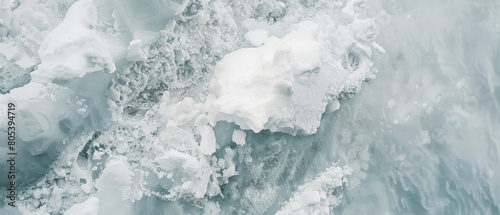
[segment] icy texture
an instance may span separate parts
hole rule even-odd
[[[354,128],[344,132],[344,137],[353,151],[370,147],[368,164],[360,163],[357,168],[350,162],[356,176],[357,169],[369,168],[360,179],[364,179],[356,188],[345,193],[343,203],[333,212],[347,214],[500,214],[499,159],[499,120],[500,82],[498,13],[500,6],[498,1],[475,1],[461,0],[427,1],[374,1],[369,3],[373,16],[382,27],[377,42],[386,50],[386,55],[374,64],[380,71],[376,80],[365,88],[350,101],[350,108],[340,109],[339,118],[345,119],[337,128]]]
[[[37,52],[42,42],[51,30],[58,25],[66,12],[64,8],[72,4],[74,0],[61,1],[57,2],[49,1],[39,1],[29,0],[25,1],[13,0],[2,0],[0,3],[0,71],[2,75],[0,77],[0,93],[4,94],[8,92],[12,89],[28,83],[30,79],[29,73],[33,71],[40,62],[40,60]]]
[[[98,32],[92,29],[97,23],[97,11],[91,0],[82,0],[73,4],[62,22],[50,33],[46,37],[38,51],[39,56],[42,63],[38,67],[31,75],[33,82],[42,83],[50,82],[61,83],[68,82],[76,78],[81,78],[89,74],[100,71],[106,73],[110,73],[116,70],[110,50],[112,48],[106,44],[104,38],[99,38]],[[97,83],[94,87],[100,87]]]
[[[353,0],[268,0],[264,1],[196,0],[120,1],[116,0],[44,1],[0,1],[0,108],[13,101],[17,105],[18,155],[18,209],[0,202],[0,214],[353,214],[500,214],[499,113],[499,5],[496,1],[448,0],[439,1]],[[6,111],[0,111],[0,138],[5,139]],[[6,177],[0,179],[0,195],[5,196]],[[7,150],[3,144],[0,148],[0,160],[6,160]],[[0,172],[7,172],[5,163],[0,163]]]
[[[351,169],[343,169],[339,167],[332,167],[319,174],[317,178],[298,187],[296,192],[292,196],[276,214],[277,215],[293,214],[297,215],[316,214],[329,214],[331,210],[339,204],[340,204],[340,200],[335,196],[333,194],[334,189],[342,186],[346,181],[345,177],[352,173]]]
[[[235,123],[244,129],[250,129],[257,133],[267,128],[273,132],[280,131],[295,134],[299,131],[306,134],[314,134],[319,126],[321,117],[328,103],[339,97],[340,93],[359,89],[363,81],[372,77],[372,73],[370,69],[372,65],[368,58],[372,54],[368,45],[375,37],[376,33],[374,20],[356,20],[348,26],[336,26],[331,18],[318,18],[313,21],[303,22],[291,27],[291,31],[281,38],[271,37],[265,40],[263,45],[257,48],[247,48],[238,50],[227,55],[218,63],[210,85],[210,92],[215,94],[217,98],[215,102],[218,111],[216,119]],[[351,62],[344,62],[348,67],[342,68],[343,58],[357,58]]]
[[[99,206],[99,199],[95,197],[88,197],[90,198],[81,203],[78,203],[74,205],[65,212],[64,215],[97,215],[97,213],[99,209],[98,204]]]

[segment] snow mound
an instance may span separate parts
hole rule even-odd
[[[97,215],[98,209],[99,199],[95,197],[89,197],[87,200],[81,203],[78,203],[74,205],[65,212],[64,215]]]
[[[332,166],[319,174],[319,176],[310,182],[300,186],[296,192],[292,196],[276,214],[277,215],[309,215],[307,214],[323,215],[330,214],[330,210],[340,204],[340,197],[333,194],[334,189],[340,187],[347,182],[345,177],[353,173],[351,168],[341,168],[336,166]]]
[[[238,145],[245,145],[246,143],[246,133],[243,131],[238,129],[234,130],[234,131],[232,135],[232,141],[236,143]]]
[[[107,73],[113,72],[116,70],[114,62],[110,52],[111,48],[98,36],[98,32],[92,29],[97,23],[97,10],[93,4],[93,0],[81,0],[72,5],[62,23],[51,32],[44,41],[38,51],[42,63],[37,70],[31,74],[33,81],[43,83],[57,79],[70,80],[76,78],[81,78],[90,73],[101,71]]]
[[[375,38],[376,30],[374,21],[370,19],[362,20],[355,20],[347,26],[336,25],[329,17],[315,19],[297,24],[287,34],[281,38],[274,36],[265,39],[262,46],[254,48],[243,48],[226,55],[217,65],[215,72],[210,83],[210,92],[217,96],[215,103],[217,112],[216,120],[234,122],[244,129],[250,129],[256,132],[266,129],[276,132],[286,132],[294,135],[298,133],[311,134],[315,133],[320,123],[320,119],[328,104],[341,96],[341,93],[356,93],[360,89],[362,82],[373,77],[372,64],[370,60],[371,48],[367,44]],[[258,46],[265,32],[255,30],[246,34],[247,39]]]
[[[321,16],[314,17],[304,3],[274,1],[270,4],[257,2],[161,0],[147,2],[107,0],[79,0],[71,6],[61,24],[47,34],[36,53],[39,62],[28,84],[0,96],[1,105],[14,100],[18,106],[19,154],[20,183],[29,188],[22,188],[22,206],[32,211],[54,214],[125,214],[137,212],[152,214],[166,208],[174,208],[173,214],[194,214],[205,206],[205,213],[232,210],[222,200],[229,200],[252,211],[277,211],[282,199],[273,203],[271,198],[278,196],[278,186],[290,188],[303,179],[303,171],[309,161],[308,157],[318,149],[313,145],[307,153],[295,147],[305,145],[292,143],[285,146],[278,132],[293,134],[314,134],[318,128],[323,112],[340,109],[338,100],[359,90],[362,82],[372,77],[370,43],[376,33],[373,21],[354,18],[345,26],[333,21],[332,10],[341,6],[330,5],[325,9],[318,3],[313,10],[323,8]],[[302,197],[288,202],[323,208],[327,204],[323,192],[338,186],[339,175],[332,175],[333,181],[327,182],[322,179],[307,185],[313,190],[296,193]],[[277,186],[263,189],[273,193],[272,197],[260,198],[260,183],[269,181]],[[1,55],[10,60],[16,58],[11,51],[12,44],[0,46]],[[281,140],[266,144],[256,144],[263,135],[275,135]],[[240,194],[231,185],[239,178],[246,178]],[[241,25],[246,19],[265,24],[252,26]],[[244,174],[254,164],[253,174]],[[160,205],[153,208],[145,207],[153,203]],[[251,44],[256,48],[240,48]],[[255,133],[266,129],[273,132]],[[254,197],[241,198],[241,194]],[[0,117],[4,125],[6,117]],[[0,179],[1,186],[6,179]]]
[[[124,157],[119,157],[109,161],[106,166],[101,175],[95,182],[95,187],[98,191],[97,197],[99,200],[98,208],[99,206],[98,214],[125,214],[127,209],[125,204],[121,203],[129,201],[132,195],[132,178],[134,175],[130,168],[129,164]]]
[[[206,165],[195,157],[175,150],[171,149],[162,156],[155,159],[161,172],[160,173],[160,185],[166,189],[170,189],[171,193],[165,198],[173,198],[177,195],[186,196],[193,196],[196,198],[203,198],[206,192],[211,172],[206,169]]]

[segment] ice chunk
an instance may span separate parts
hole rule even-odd
[[[326,112],[329,113],[336,111],[340,109],[340,104],[338,100],[334,100],[332,101],[328,104],[326,108]]]
[[[129,53],[128,51],[126,58],[128,61],[145,61],[147,58],[146,52],[145,51],[141,49],[142,41],[143,40],[137,39],[136,40],[132,40],[129,44],[128,49]]]
[[[167,127],[164,131],[160,133],[160,139],[164,145],[168,147],[168,149],[174,149],[181,152],[186,153],[190,155],[196,155],[198,151],[198,144],[194,138],[192,133],[178,127],[172,123],[167,123]]]
[[[217,65],[215,73],[210,81],[210,92],[217,96],[215,103],[217,113],[216,120],[234,122],[243,129],[250,129],[256,132],[266,129],[294,134],[300,133],[311,134],[317,130],[322,115],[325,111],[326,106],[343,92],[354,93],[360,88],[362,82],[371,77],[370,68],[371,64],[365,56],[369,56],[370,49],[365,49],[361,42],[373,37],[371,30],[373,21],[358,21],[346,27],[334,30],[332,21],[328,19],[316,19],[296,24],[291,31],[282,38],[270,37],[262,46],[255,48],[243,48],[226,55]],[[348,70],[342,67],[341,62],[335,58],[348,55],[356,58],[355,66],[351,66]],[[358,52],[363,54],[349,54],[351,49],[359,46]],[[329,37],[325,35],[339,35],[343,37]],[[335,106],[331,110],[339,108]]]
[[[209,125],[206,125],[199,127],[198,130],[201,136],[200,146],[200,150],[203,154],[208,155],[209,155],[213,154],[216,150],[216,141],[215,134],[213,130],[213,127]]]
[[[97,214],[99,207],[98,208],[99,203],[99,199],[95,197],[89,197],[88,199],[83,202],[79,203],[76,204],[69,208],[64,214],[65,215],[97,215]]]
[[[292,196],[276,214],[278,215],[293,214],[297,215],[316,214],[320,214],[325,215],[330,214],[330,210],[340,204],[340,198],[332,193],[334,189],[343,186],[344,183],[347,182],[345,177],[353,173],[351,168],[342,168],[335,166],[331,166],[321,173],[313,180],[299,187],[297,191]]]
[[[180,168],[180,170],[186,172],[190,174],[196,174],[200,167],[199,161],[196,158],[184,153],[171,149],[165,153],[165,155],[154,160],[159,164],[160,168],[166,171],[173,171]]]
[[[211,175],[211,171],[207,168],[207,164],[193,156],[172,149],[165,152],[162,156],[155,159],[155,161],[158,165],[158,167],[161,171],[160,180],[169,185],[163,188],[168,189],[173,192],[168,197],[175,199],[178,197],[186,196],[193,196],[196,198],[202,198],[206,193],[210,175]],[[162,176],[166,174],[166,178]]]
[[[204,208],[204,214],[209,215],[219,215],[221,212],[220,207],[218,203],[215,203],[210,201],[209,203],[208,201]]]
[[[41,83],[51,82],[55,79],[60,79],[65,80],[77,78],[81,78],[90,73],[101,71],[107,73],[113,72],[116,70],[113,58],[109,51],[110,49],[106,43],[99,36],[97,31],[88,27],[97,24],[97,12],[92,0],[82,0],[75,3],[68,11],[67,15],[61,24],[52,31],[43,42],[38,52],[42,63],[37,70],[31,74],[33,81]]]
[[[100,200],[98,204],[98,215],[113,214],[126,214],[128,204],[132,194],[132,178],[133,174],[125,157],[118,157],[111,160],[106,164],[106,168],[102,171],[102,175],[95,181],[95,188],[97,188],[99,192],[97,196]]]
[[[251,31],[248,32],[244,35],[246,40],[252,44],[254,46],[261,46],[268,37],[268,33],[267,30],[263,29],[259,29]]]
[[[239,145],[245,145],[246,143],[246,133],[244,131],[237,129],[233,131],[232,137],[232,141]]]

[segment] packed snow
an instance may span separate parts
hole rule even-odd
[[[371,63],[368,58],[371,54],[370,48],[363,42],[369,42],[375,38],[376,32],[373,20],[358,20],[345,27],[335,28],[334,21],[329,18],[315,18],[314,21],[301,22],[291,27],[291,31],[281,38],[272,36],[264,40],[262,46],[255,48],[244,48],[228,54],[218,63],[210,83],[210,92],[217,96],[215,103],[217,110],[216,119],[230,122],[234,122],[242,128],[258,132],[267,129],[273,132],[284,132],[294,134],[298,133],[311,134],[315,133],[321,122],[321,117],[329,103],[338,98],[342,92],[348,92],[351,88],[359,89],[364,80],[372,78]],[[356,61],[347,65],[357,64],[346,68],[342,67],[342,60],[349,55],[356,56]],[[260,30],[255,30],[245,34],[247,39],[259,40],[263,33],[255,32]]]

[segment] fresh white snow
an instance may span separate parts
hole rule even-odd
[[[500,201],[498,150],[499,129],[498,114],[498,30],[496,20],[500,5],[493,1],[445,0],[441,1],[349,0],[316,0],[310,1],[156,0],[152,1],[116,0],[0,0],[0,109],[10,102],[16,103],[17,177],[17,209],[0,202],[0,214],[74,214],[97,215],[120,214],[314,214],[498,214]],[[0,111],[0,137],[8,131],[6,111]],[[0,177],[0,195],[4,196],[8,178]],[[0,160],[8,160],[6,145],[0,145]],[[1,173],[8,171],[4,161],[0,166]]]

